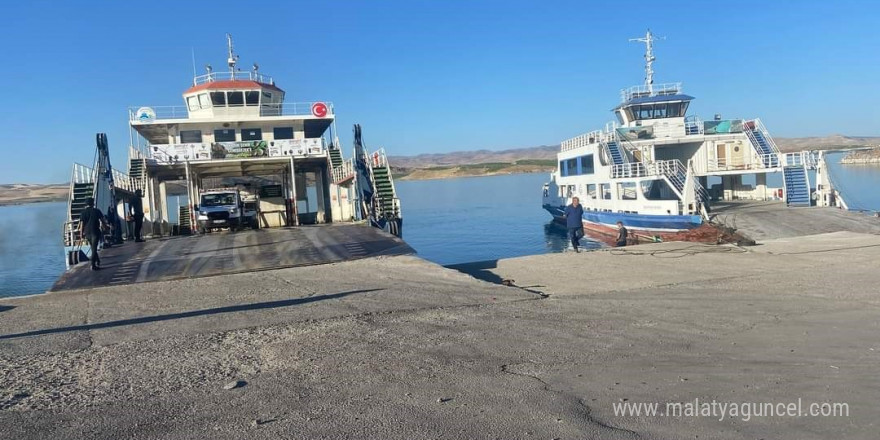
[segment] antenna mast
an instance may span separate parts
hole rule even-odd
[[[646,52],[644,57],[646,62],[645,69],[646,75],[645,80],[645,84],[650,95],[653,94],[653,77],[654,71],[652,65],[656,58],[654,57],[653,50],[653,42],[657,40],[653,35],[649,28],[644,38],[632,38],[628,41],[643,42],[646,46]]]
[[[234,50],[232,38],[231,34],[227,33],[226,35],[227,39],[228,53],[228,58],[227,60],[230,71],[233,76],[231,77],[234,79],[235,70],[235,66],[239,57],[234,54]]]

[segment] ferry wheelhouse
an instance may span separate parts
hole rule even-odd
[[[209,64],[205,74],[196,76],[182,95],[184,106],[136,106],[129,109],[130,144],[128,174],[112,169],[106,137],[99,133],[95,163],[91,166],[74,164],[65,236],[69,264],[79,243],[75,230],[87,197],[95,198],[97,207],[105,212],[114,211],[123,219],[127,213],[127,201],[138,191],[142,193],[144,216],[144,235],[161,236],[211,231],[213,226],[232,224],[221,213],[207,212],[199,206],[200,195],[220,189],[235,191],[242,206],[229,206],[230,218],[239,210],[257,211],[249,225],[261,228],[366,220],[397,235],[401,233],[401,212],[388,162],[383,149],[368,153],[361,142],[360,128],[356,126],[355,157],[344,159],[337,134],[335,106],[329,101],[297,102],[286,101],[286,92],[254,64],[251,70],[239,70],[231,36],[227,34],[228,71],[215,73]]]
[[[701,226],[708,219],[711,201],[745,198],[760,200],[784,199],[789,205],[809,205],[811,200],[807,170],[815,156],[808,154],[781,154],[766,128],[759,119],[722,119],[719,114],[710,121],[687,115],[693,97],[684,93],[680,83],[654,85],[653,79],[653,44],[655,39],[649,29],[645,37],[631,40],[646,43],[646,83],[620,91],[622,102],[612,110],[617,119],[598,130],[563,141],[558,156],[558,167],[543,188],[543,205],[558,221],[571,198],[578,197],[585,210],[583,221],[585,228],[600,232],[613,232],[619,220],[630,229],[661,236],[680,234]],[[767,174],[785,172],[784,188],[767,188]],[[754,185],[743,185],[745,175],[754,175]],[[708,187],[711,176],[719,176],[721,183]]]

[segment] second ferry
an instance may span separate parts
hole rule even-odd
[[[810,206],[812,197],[807,170],[816,167],[816,156],[808,152],[782,154],[760,119],[722,119],[719,114],[709,121],[688,115],[688,106],[694,98],[683,93],[681,83],[654,84],[654,36],[649,30],[644,37],[631,39],[646,44],[645,84],[621,90],[622,102],[612,110],[617,118],[602,129],[592,131],[562,142],[558,156],[558,167],[543,188],[543,206],[557,220],[561,220],[564,208],[576,196],[584,208],[583,223],[586,229],[603,234],[614,234],[618,220],[628,228],[659,239],[711,240],[718,236],[707,225],[711,201],[736,199],[783,200],[790,206]],[[784,172],[784,188],[767,187],[767,174]],[[755,185],[744,185],[744,175],[754,175]],[[713,176],[721,179],[721,184],[710,187],[708,179]]]

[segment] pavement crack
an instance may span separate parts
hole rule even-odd
[[[582,413],[584,418],[590,423],[615,432],[624,434],[634,438],[641,438],[637,432],[627,429],[615,426],[598,419],[592,415],[592,408],[586,404],[582,398],[577,398],[576,402]],[[510,364],[504,364],[500,366],[500,371],[505,374],[527,378],[537,382],[541,385],[544,391],[559,395],[564,398],[571,398],[562,391],[555,390],[545,381],[536,375],[522,372],[512,371]]]

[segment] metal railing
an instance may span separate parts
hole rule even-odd
[[[759,118],[756,118],[752,120],[743,120],[744,130],[752,143],[755,145],[759,145],[759,141],[754,135],[754,131],[759,131],[770,148],[773,153],[780,153],[780,150]]]
[[[616,135],[614,131],[609,131],[595,130],[561,142],[561,151],[563,152],[572,150],[596,143],[612,141],[616,140]]]
[[[704,133],[704,126],[703,121],[699,117],[695,116],[690,116],[685,119],[685,135],[698,135]]]
[[[384,148],[380,148],[380,149],[376,151],[370,155],[371,166],[375,168],[376,167],[387,167],[388,163]]]
[[[333,182],[337,183],[348,179],[354,177],[355,173],[353,162],[353,159],[349,158],[350,159],[344,161],[341,165],[333,168],[332,172]]]
[[[790,153],[786,153],[782,155],[783,157],[782,161],[785,166],[804,166],[809,169],[815,169],[818,165],[818,156],[814,153],[810,151],[800,151],[802,152]]]
[[[133,193],[136,189],[139,189],[137,184],[131,179],[129,175],[118,170],[114,168],[112,171],[112,175],[115,188],[120,188]]]
[[[228,116],[240,116],[240,109],[259,109],[259,116],[263,117],[278,116],[307,116],[312,115],[312,106],[319,102],[327,105],[327,117],[335,115],[333,103],[324,101],[313,101],[315,102],[288,102],[277,104],[243,104],[216,106],[200,107],[192,111],[203,109],[212,109],[214,114],[205,117],[225,116],[231,110],[235,110],[236,114]],[[143,122],[138,116],[137,111],[144,107],[129,107],[129,121],[150,123],[157,120],[178,119],[190,119],[190,109],[184,105],[176,105],[174,106],[161,106],[149,107],[155,114],[155,118]]]
[[[623,103],[633,98],[653,96],[671,95],[681,93],[682,91],[681,82],[676,83],[672,83],[656,84],[652,85],[652,91],[648,91],[648,86],[644,84],[634,86],[621,90],[621,96]]]
[[[654,176],[658,176],[666,174],[682,172],[686,170],[679,160],[675,159],[650,162],[634,162],[612,165],[610,178],[630,178]]]
[[[193,85],[209,83],[216,81],[224,81],[247,80],[255,81],[260,83],[274,85],[274,79],[270,76],[260,73],[252,71],[227,71],[225,72],[213,72],[206,74],[195,76],[193,80]]]
[[[771,154],[759,154],[754,156],[753,160],[748,161],[744,161],[737,159],[723,157],[715,158],[711,158],[707,160],[707,171],[722,171],[745,170],[759,169],[778,168],[773,166],[773,164],[781,164],[780,158],[779,154],[769,153]]]

